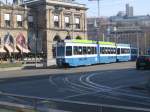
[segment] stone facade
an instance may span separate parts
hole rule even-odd
[[[52,65],[54,64],[53,51],[53,47],[56,42],[57,41],[67,39],[76,39],[77,37],[83,39],[87,39],[87,30],[86,11],[87,9],[84,4],[79,4],[70,0],[29,0],[23,3],[21,0],[13,0],[14,4],[13,5],[9,4],[10,5],[2,4],[0,6],[0,36],[2,45],[2,47],[5,42],[4,42],[6,35],[9,36],[13,37],[14,45],[12,45],[16,47],[16,39],[19,34],[23,35],[25,38],[25,40],[29,46],[32,53],[45,53],[46,55],[46,64],[47,66]]]
[[[52,65],[54,61],[53,58],[53,52],[52,54],[53,44],[58,40],[63,40],[67,38],[69,35],[70,39],[74,39],[78,36],[82,38],[83,39],[87,39],[87,30],[86,13],[87,7],[86,9],[85,5],[79,4],[71,1],[70,3],[68,0],[68,2],[61,0],[40,0],[38,1],[27,1],[26,4],[32,11],[35,15],[33,16],[35,17],[34,21],[36,26],[33,30],[36,36],[38,40],[42,40],[43,41],[39,41],[42,46],[42,52],[46,53],[47,55],[47,66]],[[66,28],[66,24],[68,23],[68,25]]]
[[[28,34],[27,36],[28,30],[27,19],[26,19],[28,14],[28,10],[30,10],[23,7],[10,5],[2,4],[0,6],[0,33],[1,47],[3,47],[5,42],[4,41],[5,36],[9,34],[10,35],[13,37],[14,42],[14,46],[16,46],[16,38],[20,33],[25,37],[26,43],[28,39]],[[20,17],[21,26],[18,26],[17,20],[17,16],[20,15],[21,19]],[[5,22],[7,21],[8,23]]]

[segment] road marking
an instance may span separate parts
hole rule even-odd
[[[111,91],[115,89],[113,88],[111,88],[107,86],[100,85],[96,83],[94,83],[89,79],[95,75],[98,75],[96,74],[92,74],[88,75],[83,75],[79,77],[79,81],[83,84],[87,86],[84,86],[84,88],[91,87],[89,88],[96,91],[94,92],[90,92],[81,94],[73,95],[65,97],[65,99],[69,98],[78,97],[80,96],[93,94],[93,95],[98,93],[102,93],[103,92],[103,94],[105,93],[104,92],[106,92],[112,95],[110,96],[106,95],[100,95],[103,96],[105,96],[105,98],[108,97],[106,98],[116,99],[114,100],[124,101],[132,103],[147,105],[150,105],[150,103],[145,103],[144,101],[144,103],[137,101],[128,100],[123,98],[119,98],[112,96],[113,94],[117,95],[121,95],[133,97],[143,98],[143,96],[136,95],[124,93],[113,91],[113,92]],[[86,81],[85,79],[86,82],[83,81],[83,78],[86,77]],[[149,99],[148,97],[144,97],[147,99],[147,98]],[[89,82],[91,84],[88,84]],[[78,84],[73,84],[76,85]],[[96,90],[98,89],[99,91]],[[88,83],[86,83],[87,81]]]
[[[49,81],[52,85],[57,86],[57,85],[53,80],[53,76],[49,76]]]

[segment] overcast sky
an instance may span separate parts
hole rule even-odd
[[[100,5],[100,15],[103,16],[111,16],[116,15],[118,11],[125,11],[125,4],[128,3],[132,6],[134,7],[134,14],[137,15],[145,15],[150,14],[150,0],[101,0]],[[96,1],[80,0],[76,0],[77,2],[82,3],[87,5],[87,8],[89,8],[87,12],[88,12],[88,16],[97,16],[97,3]],[[4,1],[6,0],[2,0],[0,1]],[[13,0],[9,0],[7,1],[11,1]]]

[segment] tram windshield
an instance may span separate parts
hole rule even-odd
[[[136,49],[131,49],[131,54],[138,54],[138,50]]]

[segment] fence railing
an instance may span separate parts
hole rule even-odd
[[[0,92],[0,109],[2,108],[16,110],[21,110],[24,112],[29,112],[34,110],[34,112],[54,112],[51,110],[58,110],[55,112],[150,112],[150,108],[144,108],[136,107],[126,106],[112,105],[102,104],[88,103],[76,101],[71,101],[60,99],[47,98],[35,97],[20,95],[6,93]]]

